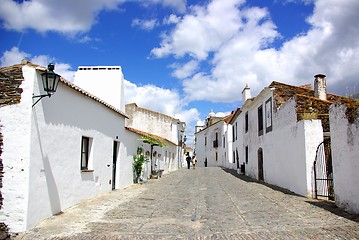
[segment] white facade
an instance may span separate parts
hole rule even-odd
[[[133,103],[125,105],[126,113],[129,117],[126,121],[126,127],[132,128],[144,133],[149,133],[155,137],[161,138],[165,140],[166,146],[162,147],[155,147],[156,154],[153,164],[153,170],[162,170],[166,173],[176,170],[182,166],[184,161],[184,151],[183,146],[185,135],[185,123],[179,120],[167,115],[147,109],[139,107]]]
[[[124,112],[124,77],[120,66],[79,66],[74,78],[74,83],[78,86],[103,100],[107,103]]]
[[[266,88],[252,101],[247,101],[241,109],[241,113],[231,123],[237,125],[239,137],[233,144],[233,150],[239,152],[239,158],[240,164],[245,163],[245,174],[253,178],[267,182],[287,189],[303,196],[312,196],[312,169],[317,147],[323,140],[323,131],[320,120],[307,120],[297,121],[296,104],[295,98],[282,105],[280,109],[273,110],[274,103],[273,90]],[[262,111],[262,131],[259,130],[259,112]],[[248,125],[246,131],[246,120]]]
[[[195,137],[196,141],[195,146],[195,151],[197,159],[197,167],[211,167],[218,166],[227,167],[231,164],[229,162],[232,156],[231,144],[227,144],[231,141],[231,128],[228,127],[227,123],[222,120],[219,121],[213,124],[214,125],[206,126],[201,130],[195,133]]]
[[[0,118],[4,142],[2,158],[4,166],[4,170],[2,194],[4,199],[3,206],[0,212],[0,220],[8,225],[10,232],[17,232],[24,231],[33,227],[43,219],[59,212],[84,200],[112,190],[112,182],[115,178],[115,188],[119,189],[127,187],[133,183],[132,165],[132,157],[136,152],[136,147],[126,143],[131,139],[125,129],[125,115],[119,111],[108,106],[97,98],[85,92],[68,82],[60,82],[56,93],[50,98],[44,98],[33,107],[32,95],[38,95],[42,86],[40,74],[35,68],[26,65],[22,67],[24,79],[22,87],[21,103],[0,108]],[[88,137],[90,144],[88,170],[81,170],[82,137]],[[113,156],[115,141],[117,146],[117,155]],[[117,167],[115,176],[113,168],[114,161]],[[133,137],[131,141],[137,141]]]
[[[345,105],[332,105],[329,112],[330,116],[331,143],[332,153],[333,171],[334,181],[335,201],[338,206],[348,211],[359,214],[359,157],[359,130],[358,111],[356,108],[356,120],[350,124],[346,115],[346,109]]]

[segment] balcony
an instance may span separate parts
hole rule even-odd
[[[213,143],[213,148],[218,148],[218,140],[214,140]]]

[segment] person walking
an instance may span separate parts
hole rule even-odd
[[[191,158],[189,154],[190,153],[187,153],[186,162],[187,160],[187,166],[189,170],[190,168]]]
[[[195,155],[193,155],[192,158],[192,164],[194,170],[196,165],[197,160]]]

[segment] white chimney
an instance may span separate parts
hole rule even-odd
[[[242,92],[242,104],[244,104],[247,99],[251,98],[251,94],[250,89],[248,86],[248,84],[246,84],[246,85]]]
[[[327,100],[326,82],[326,76],[323,74],[318,74],[313,77],[315,77],[314,84],[314,96],[322,100]]]
[[[122,70],[120,66],[79,66],[74,78],[74,83],[78,86],[92,94],[121,111],[125,113],[124,94],[124,76]]]

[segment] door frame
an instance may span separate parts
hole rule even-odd
[[[112,173],[112,190],[115,190],[116,188],[116,180],[117,164],[118,157],[120,142],[115,140],[113,142],[113,156]]]

